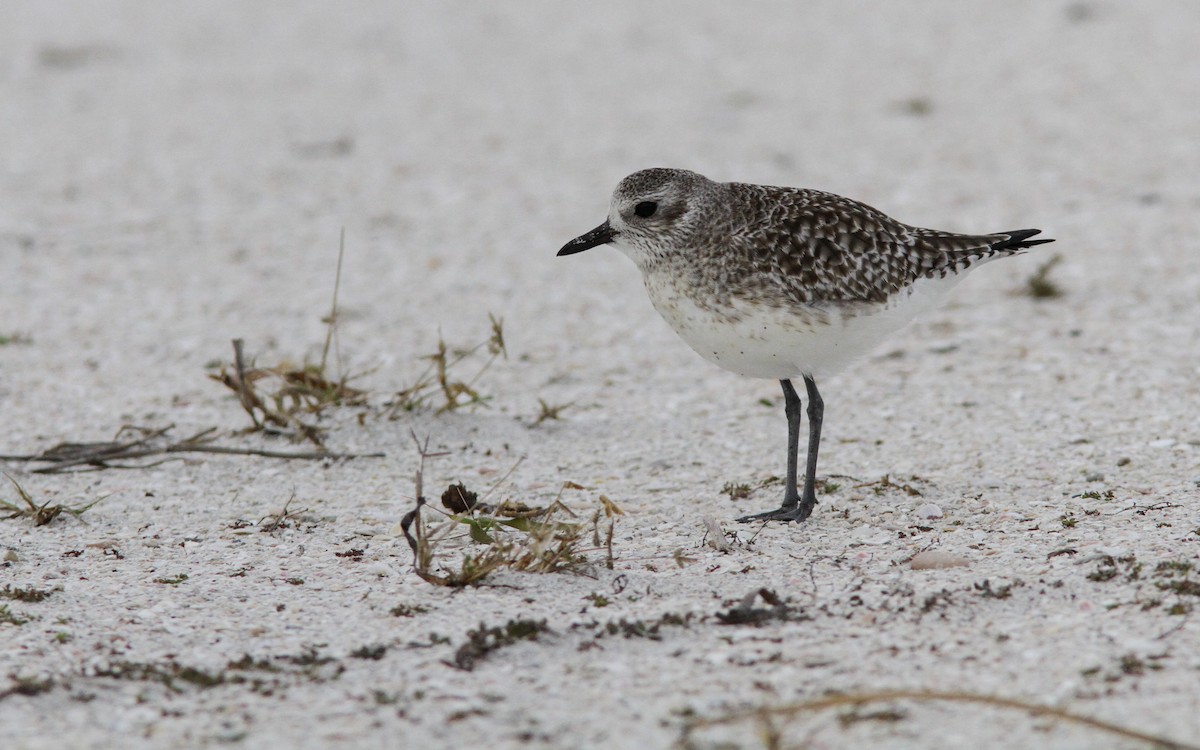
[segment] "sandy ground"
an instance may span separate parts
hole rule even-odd
[[[22,460],[0,464],[38,503],[99,505],[36,528],[27,517],[0,521],[0,745],[11,748],[192,747],[671,747],[687,720],[875,690],[963,691],[1048,705],[1193,743],[1200,737],[1200,574],[1200,427],[1200,219],[1200,7],[1188,2],[593,4],[378,3],[46,2],[5,2],[0,57],[0,454],[31,454],[64,441],[108,441],[122,424],[167,427],[179,438],[215,426],[226,445],[295,451],[285,439],[234,433],[250,424],[231,392],[207,378],[238,336],[259,364],[320,358],[341,228],[347,233],[338,362],[371,396],[368,406],[327,410],[321,419],[331,451],[384,451],[386,458],[338,462],[190,455],[151,468],[44,475]],[[603,220],[611,187],[628,172],[654,165],[689,167],[719,179],[811,186],[855,196],[911,223],[970,232],[1037,226],[1059,242],[975,273],[948,304],[904,331],[858,368],[825,382],[826,430],[820,475],[835,483],[804,527],[746,528],[731,518],[777,504],[785,431],[776,383],[740,379],[701,362],[654,314],[631,263],[611,249],[556,260],[559,245]],[[587,519],[603,494],[627,512],[615,527],[612,571],[593,550],[590,575],[499,572],[478,588],[441,588],[418,579],[396,523],[412,505],[418,456],[409,432],[431,436],[424,490],[435,498],[450,482],[543,506],[571,481],[563,500]],[[779,720],[785,741],[812,747],[1141,747],[1145,744],[1018,710],[899,700]],[[509,352],[477,381],[488,408],[382,416],[384,402],[419,376],[440,335],[453,346],[486,339],[489,312],[503,318]],[[471,630],[544,620],[546,631],[484,654],[469,672],[453,665]],[[788,604],[764,625],[724,624],[720,616],[763,587]],[[766,747],[760,725],[750,719],[696,733],[698,747]],[[1054,252],[1063,297],[1036,300],[1022,293],[1027,278]],[[915,571],[907,561],[926,548],[963,557],[967,567]],[[705,517],[729,533],[725,550],[707,543]],[[271,532],[268,517],[292,497],[293,516]],[[540,400],[569,408],[536,426]],[[721,490],[730,482],[756,488],[737,502]]]

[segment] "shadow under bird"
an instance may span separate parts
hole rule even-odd
[[[781,381],[789,433],[785,495],[781,508],[737,520],[804,521],[817,503],[814,484],[824,407],[816,379],[835,373],[942,300],[952,287],[976,266],[1053,240],[1031,238],[1041,230],[1029,229],[971,235],[913,227],[900,222],[863,203],[819,190],[717,182],[687,170],[656,168],[637,172],[622,180],[612,195],[607,221],[564,245],[557,255],[569,255],[610,243],[630,258],[640,270],[652,304],[679,336],[706,360],[741,375]],[[791,381],[801,377],[807,390],[809,431],[803,491],[797,489],[801,401]]]

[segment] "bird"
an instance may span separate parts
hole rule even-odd
[[[922,312],[936,306],[968,272],[991,260],[1011,256],[1053,239],[1031,239],[1042,230],[1024,229],[984,234],[965,234],[909,226],[862,202],[820,190],[717,181],[685,169],[655,168],[640,170],[622,179],[612,194],[607,220],[565,244],[556,255],[567,256],[610,244],[630,258],[640,271],[652,305],[676,333],[702,358],[742,376],[780,381],[788,429],[787,466],[783,500],[780,508],[736,519],[742,521],[804,522],[817,504],[815,481],[825,404],[816,383],[863,356]],[[802,379],[807,395],[808,443],[802,491],[797,488],[802,401],[792,381]]]

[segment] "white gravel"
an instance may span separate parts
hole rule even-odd
[[[686,721],[846,693],[911,689],[987,694],[1053,706],[1194,744],[1200,736],[1200,573],[1161,563],[1200,565],[1200,265],[1200,83],[1194,2],[601,3],[40,2],[6,2],[0,42],[0,337],[0,454],[28,454],[65,441],[108,440],[122,424],[229,432],[249,425],[234,396],[206,376],[239,336],[260,364],[319,358],[341,227],[347,234],[339,353],[372,403],[326,416],[332,450],[386,452],[386,458],[330,464],[194,454],[147,469],[40,475],[25,461],[0,463],[39,503],[102,502],[78,518],[0,520],[0,591],[51,591],[43,601],[0,600],[0,747],[9,748],[207,747],[668,748]],[[741,379],[703,363],[654,314],[631,264],[614,251],[555,259],[560,244],[602,221],[611,187],[629,171],[655,165],[691,168],[715,178],[814,187],[851,195],[913,224],[973,232],[1036,226],[1059,242],[973,273],[946,307],[924,317],[855,369],[821,384],[827,407],[820,475],[834,485],[803,527],[743,527],[730,519],[777,504],[786,428],[776,383]],[[585,576],[499,573],[484,586],[451,591],[419,580],[396,524],[411,506],[417,457],[409,432],[431,436],[425,491],[434,497],[453,480],[483,492],[523,459],[494,495],[541,506],[574,481],[563,500],[588,518],[602,493],[624,510],[612,542],[616,566]],[[1022,711],[901,700],[805,715],[780,725],[788,742],[815,747],[1139,747],[1137,743]],[[418,377],[438,339],[469,345],[486,338],[489,312],[503,318],[509,353],[478,380],[487,409],[379,417],[382,402]],[[487,654],[471,672],[450,666],[472,629],[543,619],[549,631]],[[754,720],[699,731],[698,746],[764,747]],[[1037,301],[1022,293],[1026,279],[1055,252],[1062,297]],[[969,566],[918,570],[908,562],[924,550],[969,561]],[[746,605],[769,613],[766,624],[723,624],[719,616]],[[300,516],[272,534],[253,524],[286,504]],[[225,443],[286,450],[284,440],[227,435]],[[572,405],[535,428],[540,402]],[[726,484],[751,486],[751,497],[731,502]]]

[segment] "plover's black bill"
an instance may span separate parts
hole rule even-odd
[[[570,241],[560,249],[556,256],[563,256],[578,253],[594,247],[612,242],[615,237],[615,233],[607,220],[603,224],[588,232]]]

